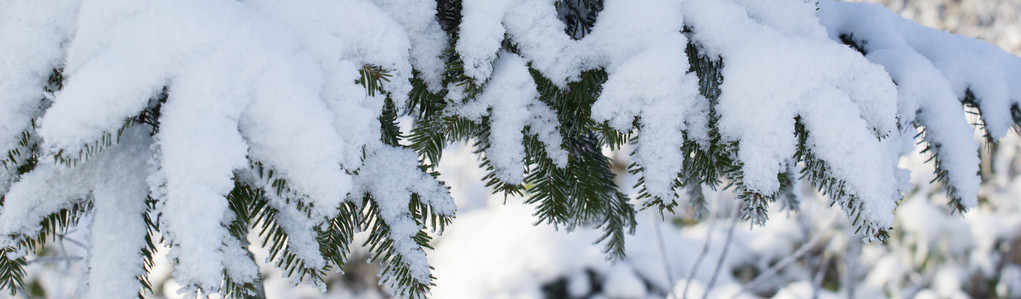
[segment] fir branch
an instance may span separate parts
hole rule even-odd
[[[694,72],[699,79],[699,90],[701,95],[710,100],[711,106],[715,106],[722,91],[720,87],[724,79],[722,73],[724,65],[722,58],[709,56],[702,53],[698,44],[691,40],[689,35],[689,43],[686,45],[685,52],[689,62],[689,68],[688,72]],[[692,28],[685,26],[683,32],[690,35]],[[711,118],[718,119],[717,113],[710,113]]]
[[[0,288],[8,290],[11,297],[16,296],[17,292],[24,289],[24,278],[26,274],[25,267],[27,264],[26,260],[24,256],[16,257],[11,257],[19,255],[19,250],[16,248],[3,248],[0,252]]]
[[[800,179],[807,179],[818,189],[821,194],[829,196],[831,200],[831,205],[838,204],[852,221],[852,226],[856,228],[855,233],[863,233],[867,239],[875,239],[885,243],[889,236],[888,228],[878,227],[869,222],[862,219],[863,201],[855,194],[845,189],[846,182],[831,175],[827,163],[814,155],[809,147],[807,142],[809,133],[799,117],[795,117],[795,132],[798,138],[798,148],[795,154],[795,159],[803,164]]]
[[[155,238],[159,233],[158,219],[153,219],[152,215],[156,209],[157,204],[157,200],[150,196],[146,197],[146,209],[142,216],[146,227],[145,246],[140,250],[143,258],[143,274],[136,276],[141,286],[138,295],[139,299],[145,298],[145,294],[153,294],[152,284],[149,276],[155,264],[154,258],[157,252],[156,244],[163,242],[155,242]]]
[[[68,149],[59,149],[57,153],[53,154],[54,162],[62,164],[66,167],[71,168],[75,167],[108,148],[119,143],[121,137],[125,131],[133,126],[142,124],[151,126],[150,135],[155,135],[158,131],[162,106],[166,101],[169,94],[168,88],[164,87],[160,92],[150,99],[147,107],[134,116],[130,117],[124,119],[122,125],[116,130],[102,133],[99,138],[83,144],[74,152],[67,152]]]
[[[774,201],[776,197],[770,196],[765,196],[760,193],[748,191],[747,189],[739,188],[737,199],[741,200],[743,202],[741,210],[741,221],[750,221],[754,225],[763,226],[768,220],[768,207],[769,203]]]
[[[958,191],[955,185],[950,182],[950,174],[948,170],[943,167],[943,160],[939,150],[941,144],[935,143],[927,133],[926,128],[916,122],[915,127],[919,131],[915,138],[920,140],[916,144],[924,146],[920,153],[923,154],[929,154],[929,158],[924,162],[927,163],[931,162],[934,168],[935,177],[930,180],[929,184],[938,183],[942,185],[948,199],[947,206],[951,209],[951,213],[957,212],[962,214],[968,210],[962,202],[963,200]]]
[[[484,142],[488,146],[488,126],[479,125],[457,118],[449,117],[444,119],[451,122],[451,126],[432,127],[412,132],[411,143],[408,147],[430,160],[428,164],[420,162],[420,170],[431,175],[434,179],[438,180],[439,172],[432,171],[439,162],[444,143],[443,136],[450,138],[461,138],[478,137],[477,147]],[[434,212],[431,206],[421,202],[419,195],[413,193],[409,209],[413,217],[420,225],[433,224],[430,226],[434,232],[442,232],[443,228],[450,223],[451,219],[450,215],[441,215]],[[398,142],[404,137],[396,121],[397,115],[396,107],[391,99],[387,96],[383,110],[379,118],[382,133],[381,140],[384,144],[394,147],[403,147]],[[409,107],[420,106],[420,117],[424,117],[428,120],[444,120],[434,115],[441,113],[442,108],[446,106],[444,101],[426,90],[423,82],[414,83],[419,93],[418,99],[410,101]],[[491,175],[493,170],[489,161],[484,159],[483,166],[488,168]],[[498,181],[493,176],[492,181]],[[515,192],[513,189],[507,192]]]
[[[390,238],[391,227],[379,213],[379,208],[371,194],[366,194],[363,199],[363,206],[362,215],[364,216],[362,224],[363,230],[368,231],[369,235],[364,244],[372,254],[371,261],[378,262],[383,266],[378,275],[381,279],[380,284],[388,286],[395,295],[410,298],[424,298],[428,293],[429,288],[434,285],[435,278],[430,274],[428,283],[423,283],[412,277],[410,265],[405,261],[403,256],[396,251],[394,245],[396,241]],[[431,237],[424,231],[420,231],[411,238],[419,248],[433,248],[429,244]]]
[[[525,203],[536,204],[536,224],[545,222],[556,227],[564,226],[569,230],[580,224],[598,224],[605,234],[596,242],[606,242],[604,250],[611,259],[621,257],[624,249],[624,231],[633,232],[635,211],[626,195],[618,191],[611,168],[611,160],[602,153],[603,146],[618,150],[631,136],[629,132],[620,132],[603,123],[596,123],[591,118],[591,107],[598,97],[607,78],[607,73],[601,69],[582,72],[578,81],[569,83],[566,89],[561,89],[534,69],[530,69],[540,94],[539,99],[556,112],[563,141],[562,147],[568,152],[568,166],[559,169],[548,156],[539,141],[530,135],[525,137],[526,161],[531,166],[524,180],[531,194]]]
[[[412,87],[405,111],[410,115],[414,115],[416,120],[423,121],[429,120],[434,118],[441,117],[441,113],[446,106],[446,102],[444,98],[446,91],[444,90],[439,93],[433,93],[429,91],[425,82],[419,77],[419,73],[415,71],[411,80]]]
[[[781,210],[800,212],[801,202],[799,194],[800,190],[796,190],[798,177],[797,176],[799,172],[796,164],[797,162],[792,159],[788,163],[786,172],[780,174],[778,177],[780,183],[780,187],[777,193],[777,198],[781,203]]]
[[[166,102],[169,96],[169,91],[168,87],[164,86],[160,93],[151,98],[147,107],[134,118],[135,123],[148,125],[151,127],[150,136],[154,136],[158,133],[160,124],[160,118],[162,114],[162,107]]]
[[[632,162],[628,168],[628,173],[638,176],[638,179],[634,187],[638,190],[638,195],[637,199],[642,202],[642,209],[657,207],[662,215],[663,211],[674,213],[674,208],[678,205],[675,198],[678,194],[674,193],[671,198],[663,198],[655,197],[650,194],[649,193],[645,183],[646,179],[644,175],[644,167],[636,162]],[[675,179],[674,186],[676,187],[681,185],[681,183]],[[632,155],[636,154],[632,151]]]
[[[397,122],[397,109],[393,101],[390,97],[385,97],[384,104],[380,115],[378,118],[381,128],[381,143],[392,146],[400,146],[400,141],[403,137]]]
[[[28,264],[24,254],[40,252],[48,241],[60,241],[70,228],[76,226],[83,215],[92,210],[92,201],[82,200],[76,202],[70,207],[49,215],[40,221],[41,228],[39,232],[33,236],[18,235],[10,236],[17,245],[0,249],[0,283],[0,288],[6,288],[13,297],[19,291],[24,289],[24,278],[26,274],[24,267]]]
[[[15,175],[9,176],[12,180],[34,169],[38,161],[40,139],[36,136],[37,122],[37,118],[32,118],[26,129],[19,134],[19,138],[15,147],[7,152],[5,157],[0,157],[0,164],[4,167],[5,171],[16,171]],[[63,68],[54,68],[48,78],[47,85],[44,86],[45,96],[39,100],[38,107],[40,111],[45,109],[52,104],[51,96],[63,87]]]
[[[598,14],[603,8],[603,0],[557,0],[554,4],[558,11],[558,15],[565,24],[565,33],[573,38],[577,40],[582,38],[590,32],[596,21]]]
[[[431,206],[421,201],[421,195],[413,193],[409,205],[409,210],[413,219],[417,222],[417,224],[436,234],[442,234],[446,227],[451,224],[454,216],[440,213]],[[439,174],[434,172],[430,174],[435,177]],[[439,181],[442,185],[443,181]]]
[[[839,37],[840,41],[845,45],[855,50],[864,56],[867,55],[866,46],[867,48],[868,41],[855,39],[853,33],[848,34],[840,34]]]
[[[699,93],[709,101],[708,122],[708,144],[701,144],[688,137],[689,133],[685,132],[685,141],[681,148],[684,157],[683,170],[679,175],[677,187],[686,189],[685,193],[689,199],[688,206],[694,219],[700,219],[708,213],[708,204],[702,189],[704,185],[716,191],[721,182],[721,178],[726,177],[730,172],[741,170],[734,166],[736,162],[735,155],[738,144],[723,142],[718,126],[719,116],[716,108],[721,91],[720,86],[724,80],[722,72],[724,66],[722,58],[708,56],[701,53],[700,46],[691,40],[687,45],[685,50],[689,63],[689,71],[695,74],[699,79]],[[686,27],[684,31],[690,33],[691,29]]]
[[[99,138],[81,145],[76,152],[65,152],[66,149],[61,149],[53,155],[54,162],[65,165],[65,167],[72,168],[76,167],[102,151],[118,143],[121,135],[133,124],[132,119],[125,119],[121,127],[115,132],[105,132],[101,134]]]
[[[432,118],[428,119],[421,119],[411,131],[408,139],[410,142],[409,147],[417,152],[422,163],[434,168],[440,161],[445,144],[449,135],[444,133],[446,130],[456,126],[447,126],[443,124],[455,123],[457,120],[453,118],[440,119],[438,118]],[[461,132],[467,134],[471,134],[468,132]]]
[[[583,135],[593,131],[605,131],[609,127],[595,122],[591,119],[591,107],[598,97],[602,90],[602,85],[609,77],[603,69],[585,71],[581,73],[578,81],[569,83],[567,89],[561,90],[550,80],[541,75],[537,70],[530,69],[540,95],[539,99],[557,112],[561,127],[562,135]],[[598,140],[605,142],[614,142],[606,144],[613,148],[618,148],[626,142],[628,138],[619,138],[620,136],[604,136]]]
[[[1014,123],[1012,127],[1016,133],[1021,134],[1021,107],[1019,107],[1019,105],[1015,103],[1011,105],[1010,111],[1011,113],[1011,117]]]
[[[328,227],[324,230],[319,228],[316,229],[318,234],[318,241],[320,245],[320,250],[330,265],[342,270],[344,266],[347,262],[350,251],[350,244],[359,225],[361,219],[358,205],[354,202],[348,201],[341,205],[339,215],[331,220]]]
[[[356,80],[356,83],[361,85],[365,88],[367,95],[371,97],[376,95],[377,93],[384,94],[387,92],[383,89],[383,84],[390,81],[391,74],[386,70],[379,66],[373,65],[364,65],[359,70],[360,78]]]
[[[223,273],[223,281],[219,293],[222,298],[233,298],[256,299],[265,298],[265,296],[259,296],[259,290],[257,286],[261,281],[243,283],[236,281],[230,277],[229,273],[225,270]],[[249,256],[254,263],[254,257],[249,254]]]
[[[967,114],[971,114],[977,116],[977,122],[971,125],[984,132],[984,139],[986,140],[986,144],[990,145],[994,147],[997,145],[997,141],[992,137],[985,125],[984,119],[982,116],[983,113],[979,104],[980,99],[978,99],[971,89],[969,88],[965,90],[965,97],[960,101],[964,107]],[[1017,123],[1016,118],[1014,123]],[[1013,116],[1013,110],[1012,112],[1012,118]]]
[[[524,203],[537,204],[535,214],[537,218],[535,225],[544,222],[556,226],[571,223],[572,213],[568,203],[572,180],[570,172],[565,168],[558,168],[553,161],[546,154],[540,142],[533,136],[525,136],[526,151],[530,160],[533,164],[532,168],[525,177],[526,184],[531,186],[528,190],[530,195]],[[572,154],[569,159],[573,158]]]
[[[227,226],[228,232],[232,237],[238,240],[243,247],[248,244],[247,237],[249,230],[255,223],[253,222],[262,209],[266,207],[266,202],[258,202],[260,198],[259,194],[249,186],[241,183],[235,182],[235,188],[227,195],[228,207],[235,216],[233,221]],[[236,281],[229,275],[228,271],[224,270],[222,284],[219,291],[221,296],[225,298],[258,298],[256,284],[261,283],[261,278],[257,278],[254,282],[244,282]],[[254,261],[254,256],[249,252],[248,256]],[[248,252],[247,248],[243,249]]]
[[[606,203],[608,207],[603,220],[597,227],[604,230],[603,234],[595,243],[605,242],[603,252],[610,260],[622,260],[626,257],[625,246],[625,230],[627,234],[634,234],[636,227],[635,211],[632,205],[628,201],[628,197],[624,194],[618,191],[613,197],[611,201]]]
[[[635,210],[628,202],[627,196],[619,191],[614,181],[615,176],[611,171],[609,158],[603,155],[596,135],[593,133],[586,136],[568,136],[565,141],[565,148],[569,153],[568,167],[558,168],[546,154],[539,142],[533,137],[527,137],[526,150],[534,163],[532,170],[525,176],[525,182],[532,187],[528,190],[531,196],[524,202],[537,205],[535,215],[537,219],[536,224],[544,222],[558,227],[562,225],[569,230],[580,224],[597,223],[604,231],[604,235],[596,242],[606,242],[604,250],[612,259],[622,257],[624,246],[624,231],[633,232],[635,224]]]
[[[289,235],[277,221],[278,211],[271,206],[265,194],[266,190],[235,180],[235,187],[227,196],[229,209],[236,214],[234,222],[227,226],[229,234],[240,240],[246,240],[249,229],[257,227],[262,247],[267,249],[269,253],[269,260],[276,261],[276,266],[280,268],[287,276],[297,280],[308,279],[313,283],[319,285],[323,282],[326,274],[325,267],[313,267],[289,249],[288,243]],[[285,187],[277,190],[280,194],[287,195],[289,190]],[[271,171],[262,171],[269,178]],[[287,185],[284,183],[280,183],[276,186]]]
[[[480,125],[481,129],[477,131],[473,138],[475,140],[473,153],[480,157],[480,162],[479,167],[485,170],[486,174],[482,179],[487,187],[492,189],[496,193],[503,193],[505,197],[509,195],[522,196],[524,189],[524,184],[513,184],[505,182],[498,177],[496,167],[485,153],[491,146],[490,140],[491,128],[488,117],[484,117]]]
[[[459,25],[460,25],[462,17],[461,13],[462,9],[462,0],[436,0],[437,16],[439,23],[448,36],[456,38]]]
[[[36,123],[34,118],[27,129],[20,134],[17,143],[14,148],[8,151],[6,156],[0,159],[0,166],[3,166],[4,171],[14,174],[9,177],[13,180],[34,169],[38,162],[39,152],[39,145],[41,141],[36,136]]]

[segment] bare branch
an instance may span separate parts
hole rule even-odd
[[[724,246],[719,258],[712,277],[706,287],[703,295],[703,299],[707,299],[709,292],[714,285],[718,276],[719,272],[722,267],[722,264],[727,256],[729,249],[733,239],[734,230],[740,217],[740,211],[744,205],[743,201],[735,205],[735,209],[732,216],[731,223]]]

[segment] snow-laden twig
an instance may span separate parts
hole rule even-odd
[[[711,290],[715,283],[723,263],[727,255],[733,239],[734,230],[740,217],[740,212],[745,202],[740,202],[735,205],[735,209],[732,216],[731,223],[723,248],[712,276],[709,282],[705,287],[705,291],[703,295],[703,299],[708,299],[709,290]]]

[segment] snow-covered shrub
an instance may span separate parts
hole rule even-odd
[[[920,26],[875,5],[827,1],[689,0],[472,0],[140,1],[6,0],[0,3],[0,152],[6,153],[0,173],[0,247],[0,286],[16,292],[22,286],[25,260],[50,238],[57,238],[89,214],[90,245],[82,291],[89,298],[123,298],[149,287],[146,277],[156,243],[167,243],[181,292],[238,296],[254,293],[261,278],[245,237],[254,232],[289,277],[321,286],[326,271],[344,266],[355,231],[368,231],[367,246],[383,265],[379,275],[395,296],[422,297],[434,282],[425,254],[432,232],[441,232],[454,216],[455,205],[434,171],[446,143],[471,140],[486,172],[486,185],[506,194],[527,194],[537,221],[569,229],[582,225],[598,225],[605,255],[617,259],[625,257],[625,236],[636,229],[636,207],[674,211],[681,191],[696,215],[707,210],[704,188],[730,187],[737,194],[734,205],[743,219],[762,225],[772,201],[794,209],[800,205],[792,191],[801,179],[829,196],[866,240],[886,240],[898,200],[910,190],[909,174],[896,164],[918,144],[927,151],[952,210],[962,212],[977,205],[979,157],[962,104],[979,110],[985,142],[994,143],[1021,120],[1021,69],[1021,59],[986,43]],[[605,149],[616,150],[629,143],[640,192],[633,200],[616,184]],[[399,116],[409,115],[410,130],[400,130]]]

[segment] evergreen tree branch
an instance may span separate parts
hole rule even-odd
[[[807,145],[808,132],[798,116],[795,123],[795,132],[799,140],[799,145],[794,158],[804,164],[800,178],[810,181],[822,194],[831,197],[831,206],[838,203],[852,221],[852,226],[856,228],[855,233],[862,233],[870,239],[875,239],[885,243],[889,236],[888,228],[877,227],[861,218],[863,201],[855,194],[845,190],[846,182],[838,178],[831,176],[826,162],[815,156]]]
[[[163,242],[156,242],[155,239],[159,233],[159,229],[158,220],[152,217],[158,201],[151,196],[147,196],[146,201],[146,209],[142,216],[146,227],[145,246],[141,251],[143,259],[143,273],[137,277],[141,287],[138,295],[139,299],[143,299],[145,294],[153,294],[152,284],[149,276],[155,264],[154,258],[157,253],[157,249],[156,244]]]
[[[76,226],[83,215],[92,210],[92,202],[87,200],[81,200],[74,203],[71,207],[61,210],[46,217],[40,221],[41,227],[40,231],[34,236],[7,236],[14,241],[14,246],[2,248],[0,258],[0,288],[7,289],[13,297],[19,291],[25,289],[24,280],[26,273],[24,268],[27,264],[26,255],[40,252],[48,241],[59,242],[62,237],[72,227]]]

